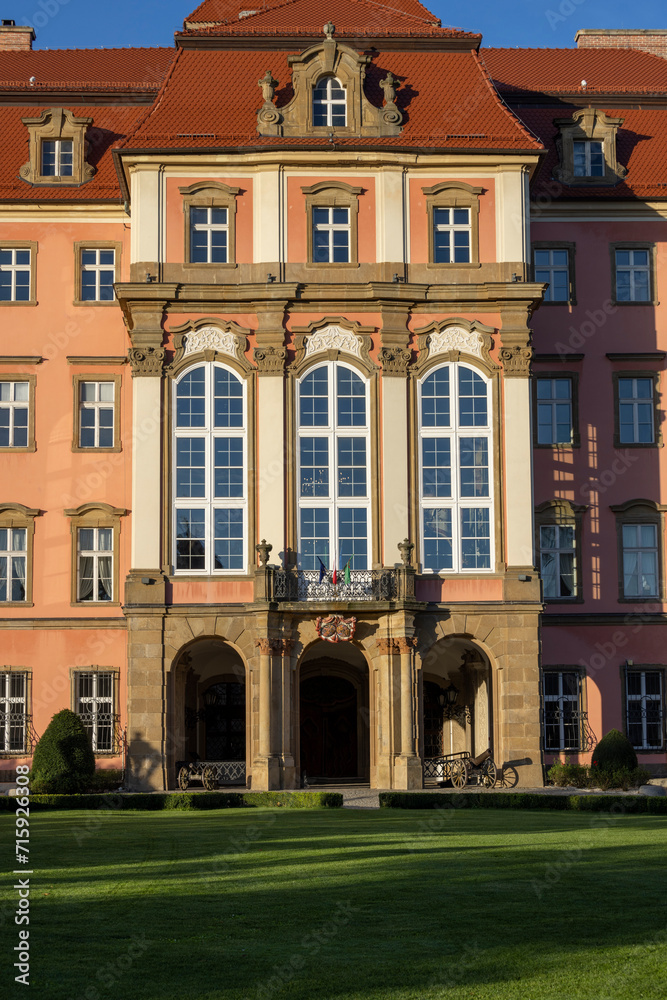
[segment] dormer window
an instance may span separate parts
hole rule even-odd
[[[69,177],[73,176],[73,140],[46,140],[42,142],[41,173],[44,177],[54,176]]]
[[[337,78],[328,75],[319,81],[313,91],[313,126],[346,126],[347,122],[345,89]]]
[[[574,177],[604,177],[605,173],[604,147],[602,142],[594,141],[573,141],[573,149]]]

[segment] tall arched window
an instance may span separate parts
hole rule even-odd
[[[336,569],[364,570],[370,568],[370,451],[368,382],[343,362],[327,362],[309,371],[297,384],[298,439],[297,446],[298,568],[306,570]]]
[[[247,567],[247,481],[246,384],[227,367],[217,363],[198,364],[181,375],[174,388],[173,494],[174,498],[174,571],[205,575],[230,572],[244,572]]]
[[[345,126],[347,122],[346,109],[346,96],[345,89],[340,82],[334,76],[326,76],[319,80],[313,91],[313,126]]]
[[[493,478],[489,383],[478,372],[464,364],[450,364],[437,368],[422,380],[419,387],[421,545],[423,570],[427,572],[470,572],[487,571],[493,568]]]

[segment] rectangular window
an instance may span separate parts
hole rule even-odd
[[[78,549],[77,600],[83,602],[104,602],[113,600],[113,528],[80,528],[77,533]]]
[[[560,671],[550,670],[543,673],[543,711],[544,747],[545,751],[578,751],[582,749],[581,677],[577,671]]]
[[[570,276],[569,253],[567,248],[541,249],[535,248],[534,253],[534,273],[536,282],[549,284],[544,296],[544,302],[568,302],[570,298]]]
[[[651,302],[651,252],[649,248],[636,249],[626,248],[616,248],[615,252],[615,293],[617,302]]]
[[[27,707],[27,674],[23,672],[0,672],[0,753],[18,753],[26,751],[28,722]]]
[[[597,141],[573,141],[573,147],[574,167],[573,172],[575,177],[604,177],[605,171],[605,166],[603,142]]]
[[[30,385],[29,381],[0,381],[0,448],[27,448],[29,443],[29,425]]]
[[[190,263],[227,263],[229,259],[229,217],[227,208],[219,207],[200,207],[190,206]]]
[[[628,738],[636,750],[663,750],[664,742],[663,670],[627,670],[626,675],[626,721]]]
[[[42,176],[73,176],[73,140],[43,140],[42,145]]]
[[[313,261],[319,263],[350,263],[350,209],[346,207],[321,207],[313,206],[312,211],[312,229]]]
[[[625,597],[634,598],[642,598],[657,597],[659,593],[659,582],[658,533],[656,524],[622,524],[623,592]]]
[[[471,263],[471,231],[470,208],[451,208],[433,207],[433,237],[434,263]]]
[[[114,673],[105,671],[77,671],[75,685],[76,712],[81,718],[83,724],[91,740],[92,748],[95,753],[111,753],[116,749],[115,731],[117,722],[114,712],[115,693],[114,688]]]
[[[536,383],[537,409],[537,445],[571,445],[573,441],[573,405],[572,378],[537,378]]]
[[[368,513],[365,507],[358,508],[339,508],[338,516],[339,566],[342,571],[348,564],[350,570],[361,569],[366,569],[368,565]]]
[[[327,570],[330,565],[330,513],[328,508],[310,508],[302,507],[300,513],[300,525],[301,555],[300,568],[304,570],[320,570],[320,559]]]
[[[434,567],[441,571],[453,570],[452,510],[447,508],[424,508],[423,513],[424,551],[423,563],[425,567]]]
[[[80,300],[87,302],[110,302],[114,300],[114,285],[116,270],[116,251],[112,248],[80,248]]]
[[[618,382],[618,419],[620,444],[652,444],[655,440],[654,417],[655,413],[654,392],[654,379],[650,377],[619,377]]]
[[[27,528],[0,528],[0,602],[22,602],[26,600],[27,533]]]
[[[27,302],[31,300],[31,260],[32,250],[28,248],[14,248],[2,247],[0,251],[0,301]]]
[[[115,382],[104,382],[80,381],[79,386],[79,439],[78,443],[80,448],[112,448],[114,444],[114,416]]]
[[[490,553],[490,512],[488,508],[469,508],[463,507],[460,512],[461,516],[461,546],[462,556],[461,569],[466,570],[480,569],[487,570],[491,568]]]
[[[545,600],[556,599],[568,599],[576,596],[575,537],[574,525],[540,525],[540,565],[543,584],[543,593]]]

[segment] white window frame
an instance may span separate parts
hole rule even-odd
[[[228,263],[230,258],[230,227],[229,222],[230,210],[228,206],[222,205],[205,206],[193,204],[189,209],[190,239],[189,245],[190,249],[190,263],[202,264],[207,263]],[[213,261],[212,232],[225,232],[227,236],[224,261]],[[206,261],[194,261],[193,256],[195,250],[193,237],[196,232],[206,232]],[[226,223],[213,223],[212,218],[212,211],[225,211]],[[194,222],[193,213],[204,210],[207,214],[207,221],[203,223]]]
[[[419,437],[418,461],[420,511],[420,539],[423,573],[478,575],[495,571],[494,477],[494,448],[492,418],[493,397],[491,381],[475,367],[464,362],[441,365],[428,370],[419,381],[417,397]],[[488,497],[462,497],[460,487],[460,441],[465,438],[484,438],[487,443],[488,467]],[[425,497],[423,487],[424,466],[423,459],[423,443],[425,438],[450,439],[452,497]],[[475,567],[463,568],[461,518],[463,509],[487,509],[489,513],[489,566],[484,568]],[[451,509],[452,529],[452,568],[447,568],[427,566],[425,551],[424,513],[427,509]],[[450,426],[423,426],[423,384],[436,371],[449,368],[450,404]],[[486,386],[487,423],[483,426],[460,424],[459,405],[459,369],[468,369],[481,378]]]
[[[198,361],[182,371],[173,382],[172,391],[172,540],[172,560],[173,574],[181,576],[230,576],[246,575],[248,571],[248,417],[247,380],[231,367],[221,362],[206,362]],[[218,569],[214,568],[214,511],[222,509],[238,509],[242,511],[243,529],[243,562],[240,568]],[[243,461],[242,470],[242,494],[240,498],[214,497],[214,441],[221,438],[234,438],[242,441]],[[178,498],[177,493],[177,440],[189,438],[201,438],[205,440],[205,497],[198,497]],[[177,519],[179,510],[203,510],[205,514],[205,565],[203,569],[178,568],[177,545]],[[177,387],[184,378],[198,367],[205,367],[205,427],[177,427]],[[214,371],[217,367],[231,374],[242,385],[242,427],[214,427]]]
[[[578,670],[556,669],[544,669],[542,676],[543,718],[543,740],[545,753],[556,753],[564,751],[582,751],[582,695],[583,679],[581,674]],[[547,704],[557,704],[556,710],[559,715],[559,747],[547,746]],[[576,745],[572,745],[566,738],[566,722],[563,710],[563,703],[574,705],[574,710],[577,714],[576,725],[576,732],[577,736]],[[572,675],[576,678],[577,692],[574,697],[563,691],[563,675]],[[546,676],[558,676],[558,694],[549,696],[546,692]]]
[[[471,207],[450,205],[434,205],[432,210],[433,214],[433,263],[458,264],[462,265],[472,263],[472,243],[473,237],[472,228]],[[437,233],[447,233],[449,237],[449,261],[439,261],[437,258],[436,237]],[[467,261],[455,261],[456,248],[455,243],[455,233],[465,232],[468,238],[467,247]],[[459,211],[466,212],[468,220],[465,224],[454,222],[454,213]],[[438,213],[448,211],[452,221],[446,224],[437,222]]]
[[[78,447],[88,451],[100,448],[109,449],[113,448],[115,442],[116,420],[115,406],[116,388],[115,382],[109,381],[83,379],[78,382],[79,402]],[[111,411],[112,415],[111,436],[111,444],[100,446],[100,413],[102,409]],[[94,445],[86,445],[82,444],[84,430],[82,418],[84,410],[92,410],[94,414]],[[95,400],[82,400],[83,388],[86,384],[95,386]],[[111,386],[111,401],[100,399],[102,385]]]
[[[625,671],[626,726],[629,739],[630,737],[630,725],[638,725],[636,721],[630,722],[630,703],[639,703],[642,733],[642,744],[632,743],[635,750],[644,751],[664,750],[664,672],[660,669],[634,669]],[[658,701],[660,734],[660,740],[658,744],[649,743],[647,736],[647,702],[655,702]],[[659,679],[659,695],[657,699],[652,695],[646,695],[646,674],[656,674]],[[630,694],[629,687],[629,675],[640,676],[640,684],[641,690],[639,695]]]
[[[40,166],[40,173],[42,177],[72,177],[74,170],[74,143],[72,139],[44,139],[41,144],[40,155],[41,159]],[[46,150],[49,145],[54,145],[55,156],[53,173],[47,173],[45,170]],[[69,163],[64,162],[67,156],[69,159]],[[70,167],[65,172],[62,167]],[[66,151],[64,148],[65,144],[69,147]]]
[[[661,533],[657,524],[652,522],[636,522],[628,521],[621,524],[622,571],[623,587],[623,597],[632,599],[655,598],[660,597],[661,585],[660,576],[661,572],[660,543]],[[654,533],[655,544],[651,546],[635,545],[625,545],[625,528],[641,529],[645,527],[651,527]],[[636,552],[638,560],[638,577],[640,594],[631,594],[626,591],[627,576],[625,567],[626,556]],[[644,574],[642,570],[642,553],[652,553],[655,560],[655,590],[651,592],[642,592]]]
[[[319,128],[327,127],[331,128],[347,126],[347,96],[346,89],[340,81],[334,76],[330,75],[324,78],[326,81],[324,89],[319,85],[324,81],[320,79],[313,89],[313,121],[314,127]],[[325,107],[326,113],[326,122],[315,125],[315,107]],[[334,124],[333,119],[334,108],[338,109],[342,105],[344,112],[344,122]],[[331,92],[334,86],[343,91],[345,96],[341,99],[335,99],[331,97]],[[324,93],[324,100],[316,100],[316,95]]]
[[[7,549],[0,549],[0,558],[4,559],[6,568],[3,580],[6,587],[4,600],[0,599],[0,604],[15,604],[27,601],[28,587],[27,583],[28,561],[28,529],[24,527],[11,527],[0,526],[0,536],[3,531],[7,531]],[[24,596],[16,601],[12,595],[13,565],[15,561],[23,561]],[[14,544],[18,537],[23,539],[23,548],[16,548]]]
[[[621,446],[628,444],[655,444],[655,378],[649,374],[646,377],[636,376],[619,376],[617,393],[619,410],[618,417],[618,435]],[[649,407],[651,436],[649,441],[640,441],[639,432],[639,409],[643,406]],[[621,422],[621,407],[630,407],[632,411],[632,421],[633,431],[631,440],[624,440],[622,436],[623,426]],[[637,396],[637,385],[639,381],[648,383],[650,388],[649,396]],[[628,397],[621,397],[621,385],[624,381],[632,384],[632,395]]]
[[[345,567],[341,565],[338,513],[343,509],[366,509],[367,564],[351,568],[357,570],[372,569],[371,450],[371,435],[370,382],[358,369],[342,360],[315,363],[303,373],[296,383],[296,413],[297,439],[296,444],[297,556],[297,565],[302,569],[301,512],[305,509],[323,509],[329,512],[329,565],[324,565],[327,571],[335,569],[342,573]],[[344,438],[364,439],[366,443],[366,494],[362,497],[338,497],[338,441]],[[328,461],[329,493],[327,497],[301,497],[301,440],[309,438],[323,438],[327,439]],[[337,390],[337,368],[348,369],[363,382],[365,390],[365,425],[347,426],[338,423]],[[326,425],[301,426],[301,391],[304,380],[318,369],[326,369],[328,381],[328,420]]]
[[[533,247],[533,265],[536,282],[542,283],[546,281],[548,285],[544,295],[544,302],[555,303],[568,303],[571,297],[570,280],[570,251],[568,247]],[[565,274],[566,280],[565,296],[561,298],[554,298],[555,283],[554,274]],[[567,259],[566,264],[555,264],[553,257],[554,253],[564,253]],[[538,264],[536,260],[536,254],[548,254],[548,264]],[[538,277],[538,272],[546,272],[548,276],[545,280]]]
[[[4,671],[0,672],[0,754],[16,754],[25,753],[27,749],[28,721],[28,673],[23,671]],[[17,719],[17,714],[12,715],[11,707],[19,704],[23,709],[18,715],[22,729],[22,740],[20,746],[11,746],[11,730],[17,728],[16,722],[12,723],[12,719]],[[16,695],[11,693],[12,681],[18,678],[22,681],[22,694]]]
[[[90,737],[94,754],[108,754],[113,755],[117,752],[115,735],[116,719],[115,709],[116,697],[116,675],[114,671],[103,670],[77,671],[75,673],[75,711],[80,717]],[[92,680],[92,695],[83,695],[81,691],[82,681],[89,678]],[[102,679],[110,681],[111,691],[110,695],[99,694]],[[108,745],[102,745],[100,737],[102,728],[109,728],[109,738]],[[108,721],[99,719],[102,714],[108,716]]]
[[[604,180],[605,174],[605,155],[604,142],[600,140],[573,140],[573,177],[598,177]],[[592,174],[592,167],[591,163],[593,146],[600,147],[600,154],[602,158],[601,173]],[[577,168],[576,159],[577,146],[584,146],[584,173]]]
[[[102,527],[83,525],[79,525],[77,529],[77,602],[88,604],[90,603],[109,604],[115,601],[114,565],[115,547],[115,541],[114,528],[106,526]],[[110,571],[109,576],[111,593],[108,598],[99,598],[100,575],[99,562],[101,558],[110,558]],[[81,597],[83,577],[81,571],[81,562],[82,558],[92,558],[93,562],[92,571],[92,597]],[[82,549],[81,544],[81,535],[82,531],[93,531],[93,547],[89,549]],[[110,549],[103,549],[99,547],[100,531],[109,531],[111,539]]]
[[[350,214],[351,210],[349,206],[334,206],[314,205],[312,209],[312,229],[313,259],[315,259],[315,232],[326,232],[328,236],[327,260],[316,260],[317,263],[328,263],[333,264],[350,263],[352,255],[351,250],[352,233],[351,218]],[[343,231],[347,233],[347,257],[345,261],[334,261],[334,250],[333,233]],[[333,211],[345,211],[347,215],[347,223],[333,223]],[[329,221],[325,223],[316,223],[314,214],[319,211],[327,211]],[[323,248],[317,248],[319,252]]]
[[[574,412],[573,405],[574,387],[572,378],[567,377],[557,378],[550,376],[538,376],[536,382],[536,416],[537,446],[544,446],[569,447],[573,445],[574,431]],[[569,424],[570,430],[569,441],[557,441],[558,433],[557,406],[569,405]],[[549,407],[551,414],[551,432],[549,441],[540,441],[539,434],[541,425],[539,419],[540,409]],[[559,382],[567,383],[569,387],[569,397],[559,397],[555,396],[556,386]],[[539,398],[539,386],[540,382],[549,382],[551,386],[551,396],[547,398]]]
[[[652,299],[652,249],[648,247],[631,247],[615,246],[614,251],[614,294],[616,302],[629,303],[650,304]],[[619,295],[618,278],[620,272],[627,272],[629,276],[629,297],[621,299]],[[638,298],[636,292],[636,277],[637,273],[646,274],[647,298]],[[635,263],[634,258],[636,253],[647,254],[647,264]],[[618,253],[627,253],[631,256],[628,264],[619,264]]]
[[[0,263],[0,271],[11,273],[10,298],[1,300],[5,302],[28,302],[32,301],[32,248],[27,246],[21,247],[10,247],[0,245],[0,251],[12,254],[11,263]],[[27,272],[29,276],[27,288],[28,292],[27,298],[18,299],[16,295],[16,277],[18,272],[22,273]],[[17,253],[28,253],[28,263],[17,263]]]
[[[539,525],[540,551],[540,566],[544,589],[544,599],[551,601],[569,601],[577,597],[577,549],[576,528],[575,524],[567,525],[561,525],[553,523]],[[572,594],[551,594],[547,593],[546,583],[547,577],[544,570],[544,557],[547,553],[553,557],[556,565],[556,572],[550,576],[555,579],[558,589],[560,589],[560,582],[563,575],[561,560],[563,556],[572,556]],[[556,531],[556,545],[552,548],[544,546],[542,540],[544,531]],[[561,545],[561,532],[564,528],[572,532],[572,545]]]
[[[115,247],[91,247],[81,246],[79,254],[80,268],[80,302],[108,302],[113,301],[113,294],[111,299],[102,299],[100,292],[100,278],[102,272],[111,272],[113,277],[112,284],[115,280],[117,260]],[[95,272],[95,293],[94,298],[84,299],[83,276],[84,272]],[[113,257],[113,263],[100,263],[100,257],[101,253],[111,253]],[[95,263],[84,263],[83,256],[88,253],[95,253]]]
[[[18,379],[9,381],[1,381],[0,385],[6,385],[10,386],[10,400],[0,400],[0,410],[7,410],[9,413],[9,421],[8,430],[9,436],[7,445],[1,447],[24,449],[30,447],[30,430],[31,382]],[[26,444],[18,445],[14,444],[15,432],[15,411],[18,409],[25,410],[26,414],[26,423],[25,427],[26,435]],[[28,395],[26,400],[16,400],[16,385],[27,385]]]

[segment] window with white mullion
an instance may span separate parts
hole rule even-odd
[[[93,751],[97,753],[112,752],[114,748],[114,728],[115,724],[114,707],[114,676],[112,672],[100,671],[82,672],[76,674],[76,712],[80,717],[91,741]]]
[[[582,140],[573,142],[574,170],[574,176],[595,177],[604,177],[605,167],[603,144],[601,141]]]
[[[18,602],[26,600],[27,528],[0,528],[0,602]]]
[[[204,575],[245,572],[247,564],[247,471],[246,386],[233,372],[219,364],[205,364],[189,370],[177,382],[174,391],[174,563],[175,571]]]
[[[28,443],[30,383],[26,382],[16,382],[2,381],[0,385],[0,447],[27,447]]]
[[[326,76],[319,81],[313,91],[313,125],[318,126],[346,126],[346,91],[338,79],[332,76]]]
[[[15,753],[25,751],[26,747],[27,711],[27,673],[16,671],[0,672],[0,753]]]
[[[228,211],[227,207],[205,207],[191,206],[190,211],[190,262],[195,263],[226,263],[228,259],[229,227]]]
[[[652,378],[633,378],[625,377],[618,380],[619,413],[619,436],[621,444],[650,444],[654,442],[654,384]]]
[[[548,670],[543,675],[544,735],[544,749],[548,751],[581,750],[581,675],[576,671],[564,671]]]
[[[662,670],[627,670],[626,675],[626,701],[627,735],[634,748],[640,750],[651,750],[662,749],[664,742],[663,675]]]
[[[367,569],[370,564],[370,456],[368,383],[343,363],[329,362],[312,370],[299,381],[297,388],[298,431],[297,450],[297,487],[299,568],[309,570],[321,570],[320,560],[325,569]]]
[[[576,552],[575,547],[575,525],[554,525],[540,526],[540,557],[544,599],[568,599],[576,596],[575,569]]]
[[[492,435],[490,424],[488,383],[468,366],[452,364],[438,368],[421,381],[419,389],[420,437],[419,459],[422,567],[427,572],[472,572],[487,571],[493,568]]]

